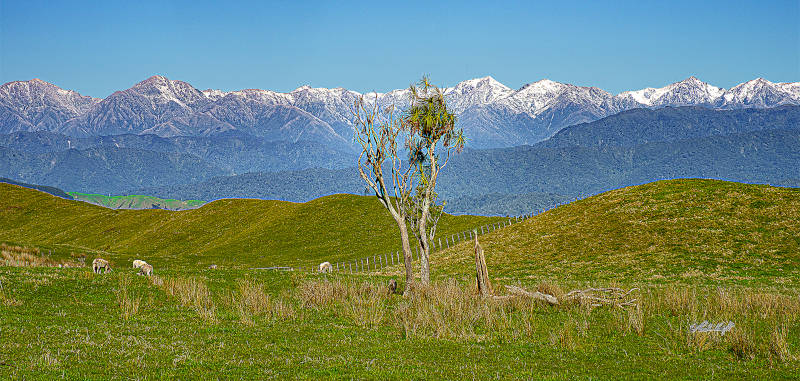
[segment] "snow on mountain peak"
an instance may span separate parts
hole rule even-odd
[[[694,76],[690,77],[678,82],[670,84],[661,88],[647,88],[639,90],[620,93],[619,96],[622,99],[629,99],[646,106],[653,107],[668,105],[679,106],[701,104],[710,104],[715,102],[725,93],[724,89],[713,86],[700,80]]]
[[[773,83],[763,78],[759,78],[737,85],[726,92],[723,97],[723,101],[719,106],[723,108],[748,107],[772,107],[784,104],[796,104],[800,103],[800,83]]]
[[[229,93],[218,89],[207,89],[202,91],[203,95],[207,98],[213,100],[215,100],[223,97],[227,95]]]
[[[471,106],[478,104],[487,104],[492,103],[509,96],[513,93],[513,90],[499,82],[490,76],[477,78],[460,82],[451,88],[442,89],[450,104],[454,108],[456,112],[461,112]]]
[[[360,93],[342,88],[315,88],[305,85],[287,93],[256,89],[225,91],[209,89],[201,91],[187,83],[156,74],[126,90],[118,91],[103,100],[90,98],[37,79],[6,83],[0,87],[0,103],[11,111],[0,115],[0,121],[9,120],[2,127],[7,131],[45,129],[80,135],[153,132],[161,134],[193,134],[199,131],[219,131],[235,128],[253,128],[263,115],[302,115],[301,120],[309,121],[318,119],[347,140],[352,134],[352,116],[349,110]],[[497,139],[497,132],[512,129],[529,138],[510,141],[532,143],[552,135],[565,126],[594,120],[633,108],[698,105],[721,109],[752,107],[772,107],[783,104],[800,104],[800,83],[772,83],[760,77],[726,90],[708,84],[693,76],[660,88],[649,88],[621,93],[615,96],[595,87],[585,87],[543,79],[514,90],[489,76],[461,81],[453,87],[443,88],[447,101],[469,132],[483,131]],[[410,103],[409,88],[380,93],[363,93],[368,104],[377,101],[380,107],[394,105],[401,109]]]
[[[463,89],[465,90],[479,88],[485,88],[496,89],[502,91],[507,91],[512,90],[490,76],[485,77],[477,78],[460,82],[454,87],[447,90],[458,90]]]

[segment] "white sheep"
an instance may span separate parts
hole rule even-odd
[[[151,276],[153,271],[153,269],[152,265],[145,263],[146,264],[142,265],[138,274],[138,275],[142,275]]]
[[[105,273],[111,271],[112,271],[111,267],[108,261],[100,258],[96,258],[92,263],[92,266],[94,273],[101,273],[100,269],[102,269],[104,274]]]
[[[332,267],[331,263],[326,261],[327,262],[322,262],[319,266],[319,272],[322,273],[331,273],[333,268]]]
[[[147,264],[144,260],[140,260],[138,259],[133,261],[133,268],[140,268],[144,265]]]

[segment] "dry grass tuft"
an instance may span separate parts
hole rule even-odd
[[[38,248],[33,248],[17,246],[12,246],[2,243],[0,246],[0,265],[14,267],[83,267],[80,263],[72,261],[59,261],[43,256]]]
[[[178,299],[182,305],[194,309],[203,320],[209,322],[216,322],[216,308],[210,291],[204,281],[193,277],[189,278],[176,277],[163,279],[154,275],[151,279],[151,283],[159,287],[169,295]]]
[[[296,296],[303,308],[319,309],[332,308],[342,315],[349,318],[358,325],[372,327],[379,325],[383,322],[386,309],[383,303],[390,298],[383,288],[371,284],[367,282],[362,283],[323,279],[324,280],[312,280],[300,284],[296,291]]]
[[[789,349],[789,346],[787,340],[787,331],[786,327],[782,325],[783,326],[776,326],[773,330],[769,342],[769,352],[772,358],[773,358],[780,362],[795,360]]]
[[[697,303],[697,296],[694,290],[689,288],[672,286],[665,289],[656,297],[651,299],[653,303],[652,309],[656,311],[666,311],[671,316],[678,316],[689,315],[693,317],[697,315],[698,308]]]
[[[578,347],[577,339],[576,339],[574,331],[575,324],[572,320],[568,320],[556,331],[550,333],[549,337],[550,345],[557,346],[563,349],[574,350]]]
[[[131,276],[128,274],[122,274],[119,278],[119,287],[116,291],[117,302],[121,310],[123,319],[128,320],[133,316],[137,314],[140,306],[141,298],[140,296],[133,297],[128,289],[131,283]]]
[[[755,358],[758,349],[756,344],[753,340],[751,335],[743,329],[736,327],[725,335],[725,340],[728,344],[728,350],[741,360],[746,360]]]
[[[412,296],[403,300],[399,305],[395,314],[397,323],[402,327],[406,336],[423,336],[441,338],[471,338],[480,336],[477,331],[481,326],[490,325],[495,321],[495,310],[500,306],[489,299],[483,299],[473,291],[468,291],[451,279],[450,281],[434,283],[426,287],[420,286],[416,287]]]
[[[254,323],[253,316],[266,316],[270,321],[281,320],[288,320],[297,316],[293,306],[281,298],[273,298],[264,291],[264,286],[249,279],[245,279],[238,282],[238,295],[232,295],[233,304],[238,312],[242,323],[253,327]]]
[[[699,332],[693,333],[687,331],[687,346],[692,350],[700,352],[714,348],[718,348],[721,344],[724,337],[718,333],[714,332]]]
[[[560,286],[551,283],[546,281],[537,285],[537,291],[543,293],[551,295],[555,297],[560,300],[562,299],[565,293]]]
[[[335,301],[340,301],[344,299],[350,291],[348,285],[339,280],[326,280],[316,280],[303,282],[297,288],[295,293],[303,308],[318,309],[328,307]]]
[[[644,321],[645,319],[643,310],[640,304],[637,304],[624,308],[619,309],[617,315],[623,332],[628,333],[634,333],[641,337],[644,333]]]

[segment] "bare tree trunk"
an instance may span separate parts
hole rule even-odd
[[[475,238],[476,273],[477,286],[479,293],[483,296],[489,296],[493,294],[493,291],[491,283],[489,279],[487,266],[485,261],[484,252],[480,244],[476,233]]]
[[[430,280],[430,275],[429,252],[429,248],[425,245],[420,245],[421,247],[420,253],[421,265],[421,283],[425,285],[429,284]]]
[[[401,241],[403,250],[404,262],[406,285],[404,295],[407,295],[413,287],[414,280],[413,275],[412,261],[410,243],[409,237],[405,220],[401,218],[397,219],[398,227],[400,231]]]

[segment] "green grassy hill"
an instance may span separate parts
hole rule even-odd
[[[226,199],[209,203],[200,208],[185,211],[147,210],[113,210],[81,202],[64,200],[39,192],[7,184],[0,184],[0,241],[55,250],[58,255],[67,255],[71,252],[90,252],[90,256],[101,255],[120,265],[137,257],[144,258],[158,268],[190,267],[211,264],[242,267],[286,265],[315,265],[322,261],[348,260],[395,250],[400,247],[396,227],[388,214],[372,196],[334,195],[303,203],[242,199]],[[446,215],[442,217],[439,233],[443,236],[502,219],[487,217]]]
[[[49,258],[40,259],[35,250],[0,245],[0,258],[23,258],[26,252],[35,254],[40,267],[16,263],[0,267],[0,379],[107,379],[134,370],[137,377],[195,379],[217,378],[454,379],[487,378],[552,379],[796,379],[800,360],[799,233],[800,190],[705,180],[675,180],[616,190],[567,205],[480,237],[496,291],[505,292],[499,284],[518,284],[557,294],[579,287],[636,286],[636,305],[592,308],[588,303],[566,301],[556,306],[520,299],[482,298],[475,292],[473,246],[467,241],[433,255],[433,286],[419,289],[412,298],[386,292],[387,274],[284,272],[223,268],[211,271],[195,265],[207,263],[317,261],[338,255],[352,258],[393,245],[397,237],[375,199],[337,194],[302,204],[252,200],[221,200],[191,211],[112,210],[10,186],[0,187],[0,239],[40,246],[43,242],[63,250],[100,247],[114,252],[103,255],[122,262],[138,252],[157,267],[153,277],[139,277],[127,264],[108,274],[93,274],[88,267],[60,268]],[[442,234],[493,221],[485,217],[445,217]],[[727,334],[691,332],[690,325],[704,321],[736,323]]]
[[[75,192],[67,192],[73,199],[83,201],[113,209],[155,209],[178,210],[194,209],[201,206],[207,202],[198,200],[186,200],[164,199],[151,196],[140,195],[110,196],[98,194],[90,194]]]
[[[525,221],[480,237],[491,276],[503,280],[572,280],[578,282],[595,282],[599,281],[693,283],[702,282],[747,284],[800,285],[800,189],[745,184],[713,180],[684,179],[657,182],[615,190],[559,207]],[[432,260],[439,275],[470,274],[474,272],[473,242],[465,242],[436,254]]]

